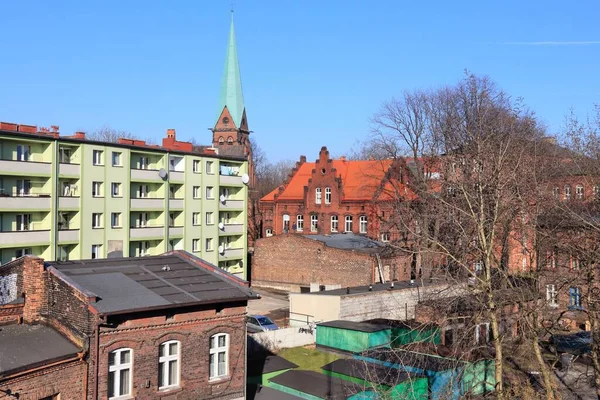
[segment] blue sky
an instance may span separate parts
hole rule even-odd
[[[489,76],[514,97],[521,97],[556,134],[571,106],[583,117],[600,99],[600,30],[597,19],[600,12],[599,1],[412,1],[235,1],[235,24],[245,101],[252,134],[271,160],[298,159],[301,153],[316,160],[320,146],[327,145],[332,154],[341,155],[369,133],[369,119],[382,103],[406,89],[429,88],[457,82],[466,68],[477,74]],[[42,125],[60,125],[63,135],[106,125],[159,141],[167,128],[176,128],[180,139],[194,138],[201,143],[210,143],[210,128],[214,123],[228,35],[230,1],[28,1],[2,1],[2,20],[0,76],[0,121]]]

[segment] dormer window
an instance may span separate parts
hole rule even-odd
[[[220,144],[224,144],[224,139],[223,137],[219,137],[218,142]]]
[[[233,139],[230,135],[227,140],[228,144],[233,144]]]

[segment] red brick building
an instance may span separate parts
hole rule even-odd
[[[364,236],[352,234],[314,235],[283,234],[260,239],[256,242],[251,273],[252,286],[266,287],[294,292],[304,292],[357,286],[397,280],[409,280],[411,276],[411,257],[400,251],[396,251],[380,242],[376,242]]]
[[[125,396],[147,399],[243,399],[245,395],[245,319],[247,300],[256,297],[241,280],[184,252],[176,251],[159,256],[138,258],[84,260],[64,263],[45,263],[42,259],[26,256],[0,267],[0,323],[9,324],[0,329],[0,352],[5,357],[0,364],[0,398],[42,398],[85,399],[110,399]]]

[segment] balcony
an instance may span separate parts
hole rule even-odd
[[[169,227],[169,236],[170,238],[175,237],[183,237],[184,231],[184,227],[182,226],[172,226],[174,227]]]
[[[58,233],[58,241],[59,243],[68,242],[79,242],[79,229],[72,229],[68,230],[59,230]]]
[[[242,178],[241,176],[229,175],[220,175],[220,185],[243,185]]]
[[[244,208],[244,201],[242,200],[225,200],[224,202],[220,202],[219,204],[219,208],[225,210],[243,210]]]
[[[228,248],[230,249],[225,249],[224,252],[219,254],[219,260],[237,258],[237,259],[245,257],[244,256],[244,249],[242,248]]]
[[[130,232],[130,239],[145,239],[160,238],[164,238],[164,226],[147,226],[145,227],[131,227]]]
[[[220,229],[220,234],[243,234],[245,230],[245,228],[244,224],[224,224],[223,229]]]
[[[49,194],[43,195],[45,194],[17,196],[5,196],[0,193],[0,210],[11,210],[26,211],[49,210],[52,205],[52,200]]]
[[[163,198],[131,198],[131,210],[147,210],[151,209],[158,210],[163,210],[165,207],[165,203]]]
[[[17,175],[38,176],[51,175],[52,171],[52,164],[49,162],[36,162],[28,161],[6,160],[0,160],[0,174],[5,175]]]
[[[63,210],[66,209],[72,209],[76,210],[79,209],[80,197],[72,196],[61,196],[58,200],[58,205],[59,209]]]
[[[179,181],[183,182],[185,178],[185,173],[182,171],[169,170],[169,180],[172,181]]]
[[[59,166],[59,174],[62,176],[72,176],[79,177],[80,175],[80,165],[78,164],[64,163],[60,163]]]
[[[29,246],[44,244],[48,244],[50,241],[50,230],[30,230],[28,231],[16,231],[0,232],[0,247]]]
[[[184,199],[171,198],[170,200],[169,198],[169,209],[171,210],[178,209],[183,210],[184,206]]]
[[[135,169],[131,168],[131,181],[146,181],[161,182],[163,181],[159,174],[159,170],[147,169]]]

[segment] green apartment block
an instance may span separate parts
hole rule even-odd
[[[191,143],[176,141],[175,130],[169,129],[161,146],[154,146],[138,140],[120,139],[117,143],[86,140],[84,133],[79,132],[72,136],[60,136],[57,127],[42,129],[32,126],[0,122],[0,264],[27,254],[37,255],[48,260],[71,260],[110,257],[129,257],[160,254],[172,250],[185,250],[246,280],[248,205],[248,187],[253,181],[250,144],[232,18],[218,109],[219,114],[212,132],[212,147],[194,147]]]
[[[85,140],[81,132],[71,137],[62,137],[55,133],[37,132],[36,127],[0,123],[0,261],[4,263],[25,254],[34,254],[49,260],[71,260],[92,258],[155,255],[177,249],[185,250],[245,279],[245,262],[247,250],[247,203],[248,163],[244,158],[219,156],[215,151],[194,152],[171,150],[166,147],[148,146],[142,141],[122,140],[118,143],[105,143]],[[181,146],[185,142],[175,142],[174,130],[169,130],[171,141]]]

